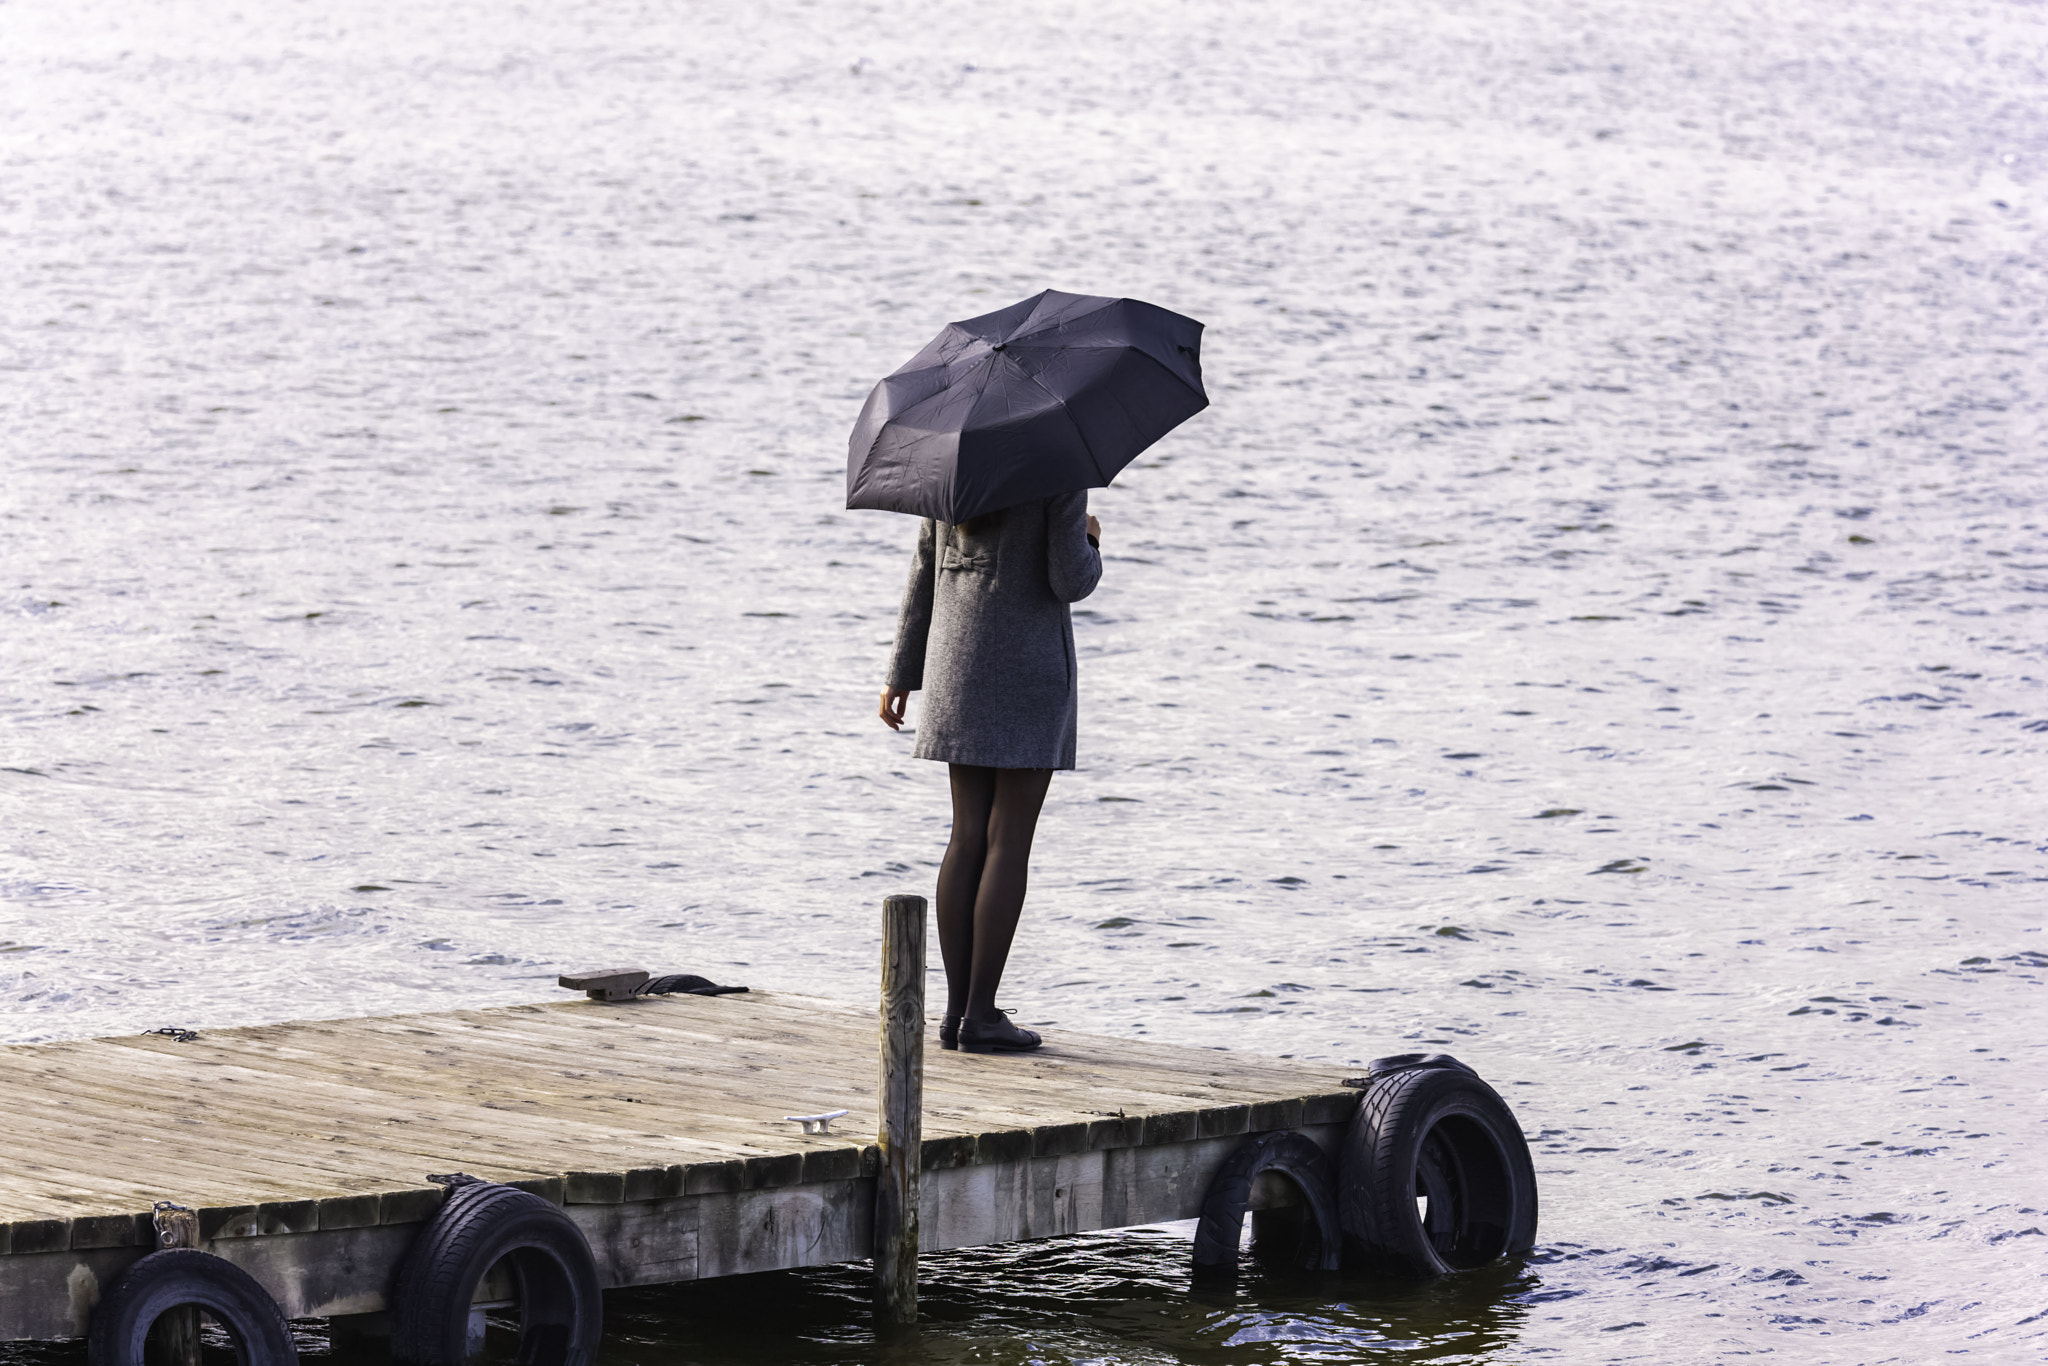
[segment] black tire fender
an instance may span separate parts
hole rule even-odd
[[[1297,1131],[1279,1131],[1248,1137],[1233,1151],[1214,1175],[1206,1193],[1193,1247],[1196,1275],[1205,1278],[1235,1273],[1244,1218],[1254,1182],[1260,1174],[1270,1171],[1283,1175],[1298,1189],[1304,1208],[1301,1241],[1287,1259],[1305,1270],[1335,1270],[1341,1246],[1334,1173],[1328,1158],[1314,1142]]]
[[[512,1187],[473,1180],[453,1188],[438,1213],[416,1237],[398,1271],[392,1295],[392,1358],[409,1366],[463,1366],[468,1352],[468,1318],[478,1284],[501,1261],[507,1261],[520,1300],[520,1366],[590,1366],[602,1334],[602,1291],[592,1253],[579,1227],[561,1210],[540,1196]]]
[[[147,1253],[126,1270],[92,1312],[86,1350],[90,1366],[143,1366],[145,1345],[152,1325],[166,1310],[193,1305],[207,1313],[233,1341],[239,1366],[297,1366],[297,1350],[281,1308],[245,1270],[221,1258],[194,1248],[174,1248]]]
[[[1338,1205],[1347,1261],[1389,1275],[1431,1276],[1484,1266],[1501,1257],[1525,1255],[1534,1245],[1539,1202],[1532,1160],[1518,1122],[1500,1096],[1466,1065],[1444,1056],[1422,1065],[1402,1058],[1401,1065],[1376,1071],[1347,1131],[1339,1162]]]

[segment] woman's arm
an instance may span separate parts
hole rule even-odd
[[[929,518],[921,522],[913,561],[899,609],[898,630],[880,706],[881,719],[894,731],[903,723],[908,692],[921,688],[933,605],[936,552],[936,524]]]
[[[1087,598],[1097,585],[1102,571],[1099,550],[1089,542],[1091,534],[1099,535],[1099,528],[1087,511],[1087,493],[1083,491],[1049,497],[1045,505],[1048,584],[1055,597],[1066,604]]]

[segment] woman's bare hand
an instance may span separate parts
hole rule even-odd
[[[1088,514],[1086,522],[1086,534],[1099,542],[1101,533],[1099,520],[1094,514]]]
[[[893,731],[900,730],[906,715],[908,692],[900,689],[886,688],[881,692],[879,713],[881,720]]]

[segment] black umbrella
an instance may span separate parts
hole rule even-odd
[[[892,510],[954,523],[994,510],[1061,493],[1103,486],[1157,439],[1207,405],[1198,362],[1202,324],[1144,302],[1046,291],[999,311],[949,325],[911,361],[879,382],[869,397],[850,438],[846,506]]]

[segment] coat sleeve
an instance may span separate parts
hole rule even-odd
[[[1088,543],[1086,530],[1087,494],[1083,491],[1049,497],[1045,505],[1047,567],[1049,587],[1056,598],[1065,604],[1085,599],[1097,586],[1101,572],[1100,552]]]
[[[912,691],[922,688],[928,638],[933,610],[936,555],[936,523],[925,518],[921,523],[910,574],[901,601],[897,634],[886,682],[888,688]]]

